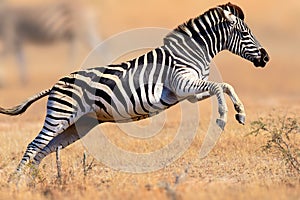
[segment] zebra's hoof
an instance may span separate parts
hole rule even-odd
[[[242,114],[239,113],[235,115],[236,120],[241,124],[244,125],[245,123],[245,116],[246,115]]]
[[[219,127],[223,130],[224,130],[226,123],[225,121],[221,119],[217,119],[216,122]]]

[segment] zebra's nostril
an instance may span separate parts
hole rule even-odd
[[[264,48],[262,48],[260,49],[262,60],[262,61],[266,62],[265,63],[269,61],[270,59],[268,54]]]
[[[268,62],[270,60],[268,55],[265,55],[263,58],[264,63],[265,62]]]

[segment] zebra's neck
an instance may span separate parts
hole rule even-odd
[[[218,13],[217,9],[211,9],[198,17],[191,19],[185,23],[179,26],[170,33],[164,38],[164,45],[172,49],[172,53],[176,50],[177,52],[175,56],[182,57],[192,63],[199,66],[204,67],[208,67],[209,64],[214,56],[226,48],[225,45],[228,35],[227,28],[227,24],[223,17]]]

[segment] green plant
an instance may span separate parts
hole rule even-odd
[[[300,173],[300,150],[299,146],[300,142],[300,128],[299,123],[297,117],[280,116],[277,118],[272,117],[270,114],[266,119],[261,117],[257,120],[252,122],[251,127],[252,131],[248,134],[257,136],[258,135],[264,135],[267,139],[266,144],[262,146],[263,151],[270,153],[280,154],[285,161],[286,165],[290,167]]]

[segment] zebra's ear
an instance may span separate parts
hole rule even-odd
[[[226,10],[222,9],[224,8],[218,7],[217,8],[218,12],[228,21],[232,23],[235,23],[236,21],[236,16],[231,13],[230,11]]]

